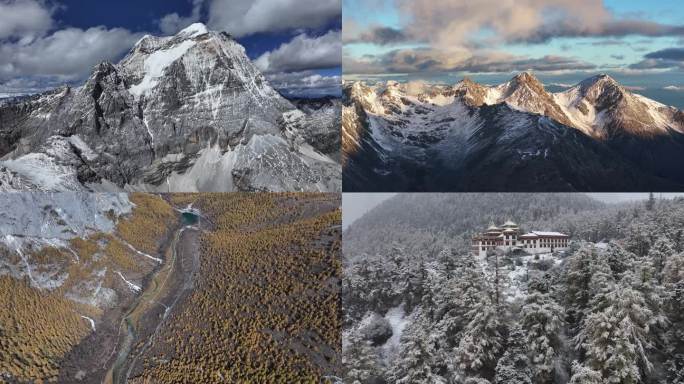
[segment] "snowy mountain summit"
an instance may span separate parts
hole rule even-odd
[[[76,88],[66,87],[0,106],[0,190],[139,190],[164,192],[199,191],[333,191],[341,189],[339,151],[330,151],[330,143],[321,142],[321,136],[334,141],[320,132],[338,132],[339,106],[327,105],[329,112],[301,111],[272,88],[247,56],[243,47],[225,32],[210,31],[202,24],[194,24],[174,35],[166,37],[144,36],[118,64],[104,62],[96,66],[86,83]]]
[[[466,78],[453,85],[432,85],[418,82],[400,83],[392,81],[372,84],[353,82],[344,84],[343,131],[343,155],[345,191],[470,191],[605,191],[670,190],[684,186],[684,174],[678,165],[684,160],[684,112],[631,92],[609,76],[602,74],[589,78],[562,92],[549,92],[533,74],[525,72],[500,85],[483,85]]]

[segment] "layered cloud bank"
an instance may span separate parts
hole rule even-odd
[[[80,79],[91,70],[92,66],[101,61],[114,59],[128,50],[141,35],[122,28],[108,28],[101,26],[85,29],[69,27],[55,30],[57,23],[53,16],[58,6],[48,6],[45,2],[34,0],[8,0],[0,3],[0,82],[5,90],[18,90],[50,87],[59,83]]]
[[[502,72],[526,70],[549,71],[589,71],[602,67],[623,68],[628,71],[683,69],[683,48],[654,49],[684,38],[684,23],[655,21],[645,16],[652,9],[645,4],[640,12],[623,10],[619,4],[610,8],[602,0],[526,0],[510,1],[488,0],[393,0],[365,4],[355,0],[345,0],[344,41],[345,45],[344,71],[351,74],[406,73],[439,71]],[[576,49],[577,45],[589,43],[598,47],[601,42],[612,42],[608,46],[619,47],[604,55],[606,63],[598,62],[588,49]],[[365,12],[354,10],[365,6]]]

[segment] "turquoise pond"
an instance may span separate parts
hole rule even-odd
[[[185,225],[194,225],[198,223],[199,221],[200,216],[197,214],[193,212],[183,212],[181,216],[182,224]]]

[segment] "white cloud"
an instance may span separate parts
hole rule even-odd
[[[645,91],[646,89],[646,87],[640,86],[624,86],[625,89],[632,91]]]
[[[201,11],[205,0],[193,0],[193,9],[191,15],[185,17],[181,16],[177,13],[168,14],[161,18],[159,22],[159,25],[162,32],[168,35],[173,35],[192,24],[200,21]]]
[[[53,25],[53,21],[51,16],[52,10],[45,7],[40,3],[34,0],[6,0],[0,2],[0,39],[17,37],[25,41],[42,35],[48,31]]]
[[[319,37],[310,37],[304,34],[299,35],[294,38],[288,43],[283,44],[278,48],[274,50],[263,54],[255,60],[255,64],[264,72],[281,72],[300,71],[310,69],[320,69],[340,66],[342,58],[342,48],[341,35],[340,31],[330,31],[324,35]]]
[[[56,8],[41,0],[0,0],[0,90],[9,93],[28,93],[40,91],[68,82],[82,79],[89,75],[93,66],[104,60],[114,60],[131,48],[140,35],[121,28],[108,29],[102,26],[87,29],[67,28],[51,32],[55,24],[52,15]]]
[[[393,0],[399,15],[399,26],[375,25],[364,20],[345,20],[344,41],[350,43],[368,43],[378,45],[393,45],[400,48],[407,43],[418,46],[426,51],[449,52],[463,50],[475,58],[488,55],[486,51],[498,50],[511,44],[537,44],[560,38],[592,37],[611,40],[615,43],[625,43],[621,38],[634,35],[650,37],[679,37],[684,35],[684,23],[666,24],[636,16],[617,13],[601,0]],[[374,63],[373,57],[360,57],[356,55],[345,55],[344,60],[355,73],[375,71],[380,73],[384,72],[440,70],[444,63],[448,71],[451,62],[458,61],[458,58],[440,58],[434,53],[408,53],[404,55],[394,55],[398,61]],[[542,70],[561,70],[563,60],[568,63],[568,69],[578,66],[587,67],[569,58],[550,57],[546,60],[519,57],[515,67],[528,65],[532,68],[538,67]],[[632,69],[653,68],[662,68],[672,63],[666,63],[661,60],[647,60],[634,65]],[[495,72],[506,68],[506,62],[496,64]],[[370,6],[364,5],[367,14],[373,15]],[[425,68],[416,67],[414,61],[420,62]],[[672,55],[677,52],[663,52]],[[472,68],[478,65],[464,65]],[[343,64],[347,73],[347,64]],[[433,56],[433,61],[427,56]]]
[[[665,90],[681,92],[684,92],[684,86],[679,86],[669,85],[671,86],[666,86],[662,88]]]
[[[574,84],[564,83],[550,83],[549,86],[554,86],[564,88],[570,88],[574,86]]]
[[[323,26],[331,20],[337,17],[341,17],[341,0],[212,0],[209,6],[209,28],[223,30],[235,36],[240,37],[261,32],[276,32],[300,28],[315,28]]]
[[[407,32],[416,37],[430,41],[437,46],[443,47],[467,44],[479,31],[488,30],[495,38],[503,40],[529,39],[547,25],[555,25],[558,29],[570,23],[579,29],[598,24],[609,18],[609,13],[600,0],[524,0],[514,1],[482,0],[475,1],[463,0],[400,0],[400,9],[411,17]]]
[[[65,81],[59,77],[50,77],[46,78],[40,77],[22,77],[20,78],[14,78],[4,82],[0,82],[0,97],[19,96],[24,95],[35,94],[59,87],[65,83]]]
[[[656,36],[683,36],[684,26],[663,24],[638,18],[626,18],[618,16],[601,0],[518,0],[512,1],[490,0],[398,0],[399,8],[407,22],[403,33],[421,41],[428,41],[438,47],[452,47],[456,45],[485,44],[508,42],[526,42],[539,43],[558,37],[621,37],[631,35]]]
[[[267,74],[267,78],[272,86],[277,89],[282,93],[288,96],[305,96],[309,97],[329,95],[339,95],[341,91],[341,76],[324,76],[312,71],[299,71],[301,72],[281,73],[275,73]]]
[[[119,28],[107,29],[103,27],[94,27],[86,30],[75,28],[69,28],[57,31],[50,35],[35,40],[29,43],[6,43],[0,46],[0,79],[24,76],[58,76],[63,79],[76,79],[87,76],[94,65],[105,60],[114,60],[131,48],[140,35],[131,33],[127,30]]]
[[[596,65],[573,58],[549,55],[538,58],[531,58],[498,51],[478,51],[474,53],[466,49],[456,50],[440,50],[428,48],[419,48],[417,49],[398,49],[375,56],[365,56],[357,59],[346,54],[343,58],[343,69],[346,74],[416,73],[421,72],[459,72],[482,73],[505,73],[526,71],[550,72],[595,70]]]

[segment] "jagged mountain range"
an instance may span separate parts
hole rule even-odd
[[[174,36],[166,37],[144,36],[118,64],[104,62],[95,67],[89,79],[80,87],[63,87],[40,95],[3,102],[0,106],[0,190],[33,190],[54,191],[77,190],[213,191],[336,191],[341,189],[339,154],[339,103],[311,103],[306,109],[299,109],[273,89],[247,56],[243,47],[225,32],[209,31],[203,24],[194,24]]]
[[[631,92],[607,75],[599,75],[585,80],[563,92],[553,93],[546,91],[542,83],[530,73],[521,73],[506,83],[496,86],[481,85],[467,78],[454,85],[435,85],[389,82],[370,85],[360,82],[344,83],[343,132],[343,178],[345,191],[613,191],[676,190],[684,186],[684,173],[680,165],[684,159],[684,112]]]

